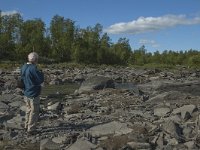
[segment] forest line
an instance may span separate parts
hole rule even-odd
[[[152,53],[147,50],[144,45],[137,49],[132,50],[128,38],[119,38],[116,43],[112,43],[110,38],[107,33],[103,33],[103,26],[98,23],[93,27],[88,26],[88,27],[84,29],[75,24],[75,21],[58,15],[52,17],[49,27],[46,27],[45,23],[40,19],[23,20],[22,16],[20,14],[8,15],[1,15],[1,10],[0,13],[0,60],[3,61],[7,60],[21,62],[25,60],[28,53],[35,50],[41,57],[41,61],[44,63],[57,63],[70,62],[84,64],[95,64],[102,65],[100,64],[113,65],[141,65],[152,64],[175,65],[183,65],[196,67],[200,66],[200,51],[193,49],[176,51],[170,50],[166,50],[162,52],[158,50]]]

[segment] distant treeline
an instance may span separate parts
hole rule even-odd
[[[0,61],[8,60],[20,62],[25,61],[29,52],[33,51],[37,52],[41,56],[41,60],[45,63],[54,63],[69,62],[89,64],[128,65],[162,64],[169,65],[178,65],[200,66],[200,51],[192,49],[188,50],[180,51],[167,50],[161,53],[160,54],[159,50],[153,53],[147,52],[144,45],[138,49],[133,51],[129,43],[129,40],[125,38],[120,38],[116,43],[112,43],[110,38],[107,33],[103,33],[102,30],[103,29],[102,25],[98,23],[93,27],[88,26],[86,29],[80,28],[79,26],[75,25],[75,21],[63,17],[58,15],[53,16],[50,23],[49,27],[46,27],[45,23],[41,19],[37,19],[29,20],[24,21],[20,14],[8,15],[2,15],[0,10]]]

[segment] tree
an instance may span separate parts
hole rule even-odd
[[[66,61],[70,61],[72,58],[72,56],[71,56],[73,52],[72,47],[73,49],[74,38],[75,30],[74,21],[70,20],[71,19],[66,19],[63,17],[57,15],[52,18],[50,29],[50,32],[52,44],[52,49],[53,51],[52,56],[56,58],[57,60],[62,62]]]
[[[74,52],[73,58],[78,62],[85,63],[93,63],[93,64],[98,62],[97,58],[97,54],[100,48],[100,36],[102,31],[102,27],[100,24],[96,24],[95,27],[88,27],[85,29],[81,29],[76,32],[74,48],[75,51]]]
[[[36,19],[32,20],[28,20],[23,23],[20,32],[21,36],[20,43],[17,49],[20,55],[21,59],[26,58],[26,55],[31,52],[33,51],[37,52],[41,56],[46,54],[47,53],[48,53],[46,48],[45,50],[45,40],[44,36],[45,30],[45,25],[41,19]]]
[[[162,60],[160,52],[158,50],[155,52],[154,53],[152,57],[151,63],[155,63],[156,64],[161,63],[161,58]]]
[[[189,57],[188,64],[191,66],[196,67],[200,66],[200,54],[196,55]]]
[[[73,60],[78,63],[82,63],[86,60],[87,60],[85,53],[87,50],[87,43],[85,42],[83,38],[84,32],[85,31],[81,29],[77,29],[75,33],[75,38],[73,48]]]
[[[20,14],[17,13],[12,15],[6,15],[2,16],[0,11],[0,14],[0,49],[0,59],[5,59],[14,60],[18,57],[16,57],[15,48],[16,44],[20,43],[19,42],[20,36],[20,28],[22,23],[22,19]]]
[[[133,63],[133,64],[138,65],[143,65],[147,62],[146,57],[146,50],[144,45],[142,46],[138,49],[134,50],[133,55],[133,61],[132,59]]]
[[[101,39],[100,40],[100,46],[97,52],[97,63],[100,64],[109,64],[113,63],[111,62],[112,58],[111,60],[112,56],[111,49],[111,44],[109,36],[108,37],[107,33],[104,33]]]

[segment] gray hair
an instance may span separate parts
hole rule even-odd
[[[28,56],[28,61],[31,62],[37,62],[37,61],[39,57],[37,53],[35,52],[31,52]]]

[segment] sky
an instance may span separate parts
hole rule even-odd
[[[182,51],[193,49],[200,51],[200,0],[58,0],[60,1],[52,0],[0,0],[0,10],[2,11],[2,15],[11,15],[14,13],[20,13],[24,20],[39,18],[43,20],[48,28],[54,15],[59,15],[66,18],[75,21],[75,25],[81,27],[79,28],[93,27],[98,23],[103,26],[103,32],[107,33],[113,43],[115,43],[121,38],[127,38],[132,49],[135,50],[144,45],[148,52],[153,52],[158,51],[162,52],[165,50]]]

